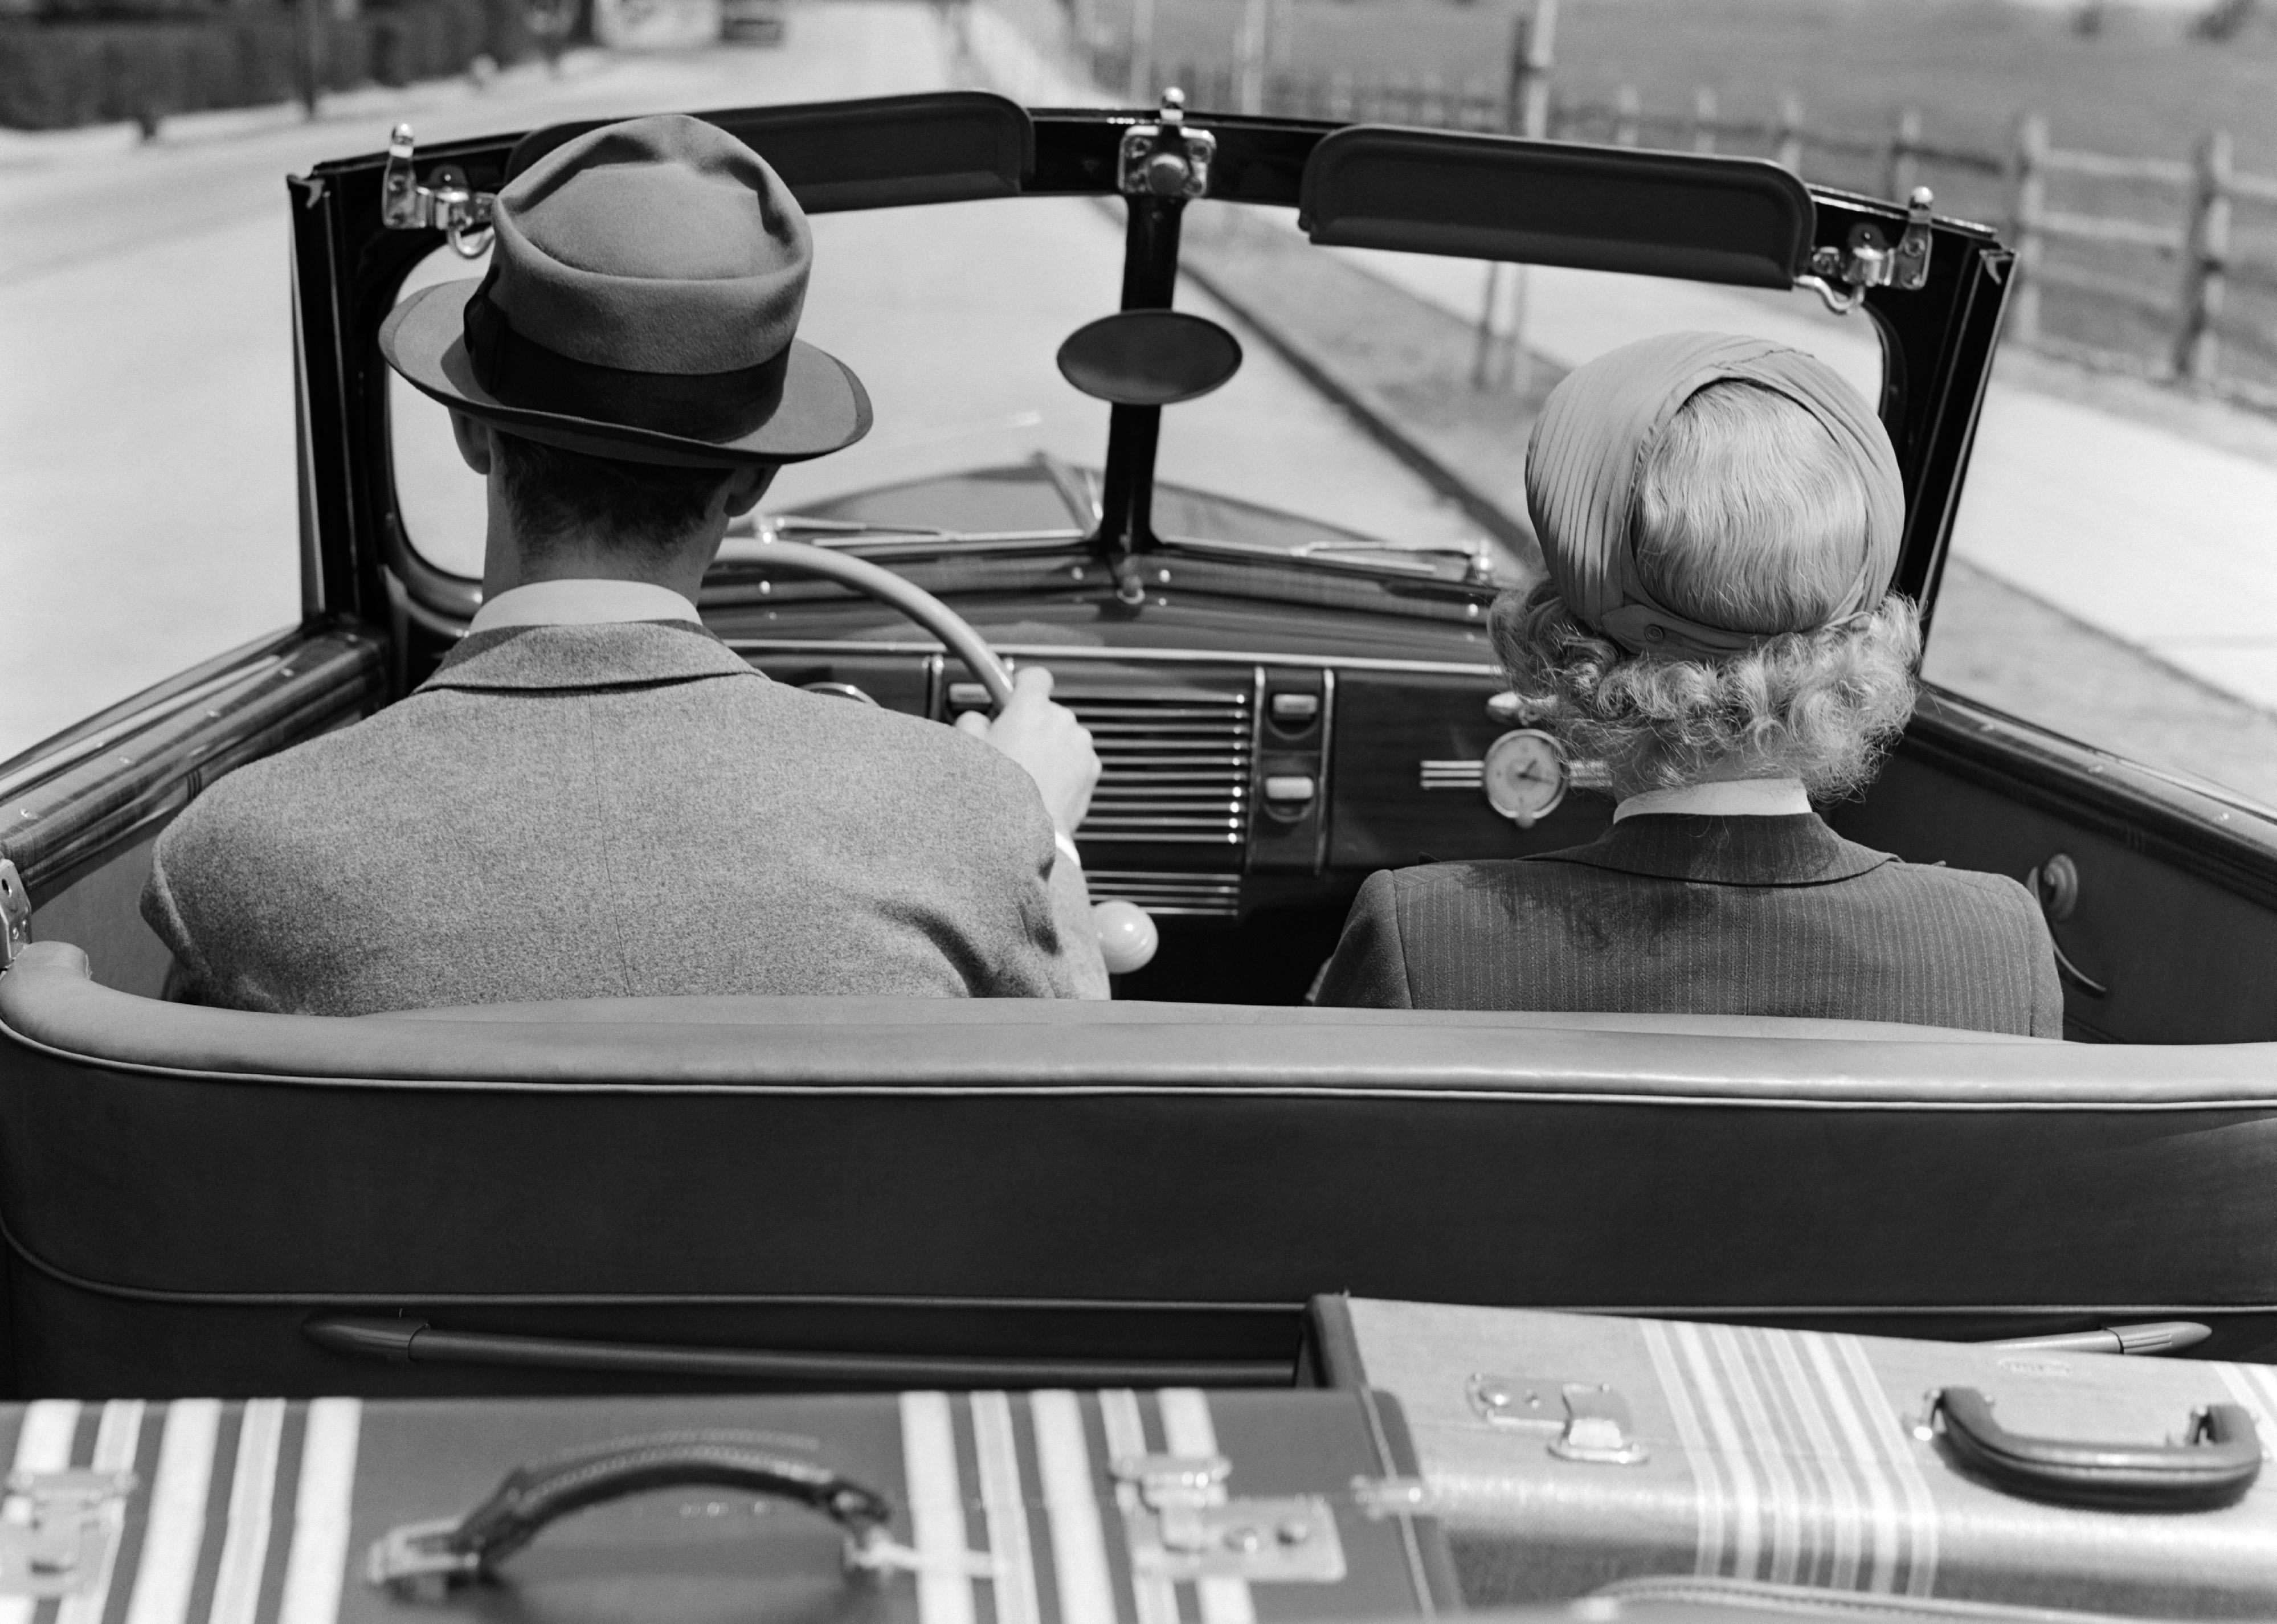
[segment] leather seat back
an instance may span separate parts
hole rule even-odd
[[[400,1311],[641,1340],[762,1337],[849,1351],[1052,1345],[1070,1357],[1293,1348],[1298,1307],[1322,1290],[1452,1301],[1688,1313],[2055,1312],[2084,1305],[2239,1308],[2277,1301],[2277,1068],[2266,1046],[2134,1050],[1838,1022],[847,999],[683,999],[502,1006],[337,1020],[168,1006],[95,986],[74,949],[41,944],[0,979],[0,1211],[14,1255],[22,1380],[81,1391],[340,1390],[370,1384],[298,1336],[310,1314]]]

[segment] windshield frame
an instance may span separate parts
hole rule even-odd
[[[394,499],[386,371],[376,345],[377,327],[411,268],[446,240],[440,229],[392,230],[382,224],[383,153],[329,164],[293,182],[296,385],[300,395],[304,602],[311,619],[341,616],[384,625],[407,616],[440,633],[461,629],[479,599],[476,583],[434,568],[410,546]],[[1985,388],[2012,257],[1982,225],[1943,218],[1933,223],[1927,279],[1919,289],[1870,288],[1858,309],[1880,336],[1885,359],[1881,414],[1895,445],[1908,499],[1907,530],[1893,584],[1930,614]],[[1123,194],[1117,179],[1124,135],[1156,115],[1126,110],[1040,109],[1027,111],[1033,157],[1017,187],[1018,195],[1121,198],[1128,210],[1123,306],[1167,305],[1178,274],[1176,212],[1161,199]],[[1310,153],[1338,123],[1195,111],[1187,122],[1216,141],[1207,195],[1216,201],[1295,209]],[[1100,551],[1142,552],[1160,544],[1145,521],[1154,481],[1146,408],[1116,407],[1104,451],[1106,515],[1091,541]],[[1862,225],[1889,233],[1907,222],[1902,207],[1813,186],[1815,247],[1839,248]],[[443,144],[418,154],[423,181],[448,164],[477,191],[497,189],[521,137],[501,136]],[[1675,155],[1605,149],[1611,161],[1666,165]],[[790,110],[742,110],[697,115],[729,125]],[[891,125],[896,97],[864,103],[865,112]],[[817,213],[842,206],[842,191],[801,201]],[[1006,195],[1000,181],[971,191],[972,197]],[[938,96],[908,98],[912,109],[937,107]]]

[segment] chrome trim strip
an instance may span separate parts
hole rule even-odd
[[[1138,664],[1242,665],[1260,662],[1310,669],[1476,676],[1500,680],[1502,669],[1493,663],[1399,660],[1382,658],[1186,650],[1120,649],[1102,646],[991,644],[1000,655],[1035,660],[1096,661]],[[738,654],[776,652],[803,655],[819,653],[940,655],[943,645],[929,641],[735,637],[721,639]]]
[[[0,801],[95,756],[141,732],[241,684],[248,686],[276,673],[292,656],[278,654],[263,657],[167,698],[24,766],[0,782]]]
[[[1322,704],[1319,725],[1321,728],[1320,780],[1328,789],[1317,821],[1314,871],[1316,875],[1326,872],[1332,833],[1331,823],[1335,804],[1334,746],[1336,732],[1336,675],[1335,668],[1323,670]]]

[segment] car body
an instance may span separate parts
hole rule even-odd
[[[1524,827],[1488,804],[1481,764],[1517,722],[1483,629],[1508,574],[1486,553],[1422,548],[1155,473],[1177,406],[1108,407],[1096,464],[877,447],[907,470],[767,518],[725,551],[704,592],[706,622],[769,675],[941,719],[981,698],[953,654],[886,607],[770,558],[780,537],[883,563],[956,609],[1006,657],[1046,663],[1100,742],[1107,777],[1079,840],[1095,892],[1154,910],[1163,948],[1106,1006],[934,1005],[870,998],[592,1002],[324,1020],[163,1004],[164,956],[133,911],[156,833],[220,772],[369,713],[417,685],[466,626],[476,588],[426,552],[378,322],[446,238],[479,249],[479,197],[583,126],[330,163],[293,183],[304,623],[114,706],[0,768],[0,881],[15,907],[15,962],[0,982],[0,1181],[21,1391],[483,1391],[727,1381],[800,1384],[1291,1380],[1303,1300],[1317,1291],[1993,1335],[2148,1316],[2204,1319],[2224,1357],[2277,1350],[2276,826],[2253,810],[1932,690],[1872,791],[1832,814],[1843,834],[1910,858],[2030,877],[2063,949],[2070,1044],[1834,1021],[1313,1010],[1300,1002],[1367,873],[1428,858],[1521,856],[1590,839],[1611,803],[1581,790]],[[817,220],[903,217],[933,233],[948,210],[1067,205],[1122,211],[1121,307],[1168,309],[1179,289],[1179,222],[1195,201],[1264,212],[1316,248],[1496,260],[1764,288],[1870,323],[1910,509],[1895,585],[1933,611],[2012,262],[1984,227],[1802,185],[1763,163],[1278,118],[1047,109],[957,93],[707,114],[765,153]],[[1425,467],[1484,534],[1520,547],[1524,524]],[[1347,391],[1336,404],[1395,450],[1401,437]]]

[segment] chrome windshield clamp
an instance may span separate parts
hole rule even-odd
[[[1846,248],[1819,247],[1810,256],[1808,271],[1795,278],[1797,286],[1814,289],[1835,314],[1847,314],[1856,308],[1869,288],[1889,287],[1906,292],[1917,291],[1926,284],[1930,263],[1933,194],[1928,187],[1915,187],[1908,199],[1907,225],[1893,245],[1882,227],[1871,222],[1861,222],[1851,228]]]
[[[1123,194],[1191,200],[1207,196],[1216,146],[1215,134],[1184,125],[1184,92],[1175,87],[1163,90],[1157,123],[1135,125],[1125,132],[1120,149],[1119,188]]]
[[[9,967],[29,942],[31,909],[27,891],[12,860],[0,858],[0,971]]]
[[[491,246],[494,194],[473,191],[459,167],[446,164],[430,172],[430,184],[421,185],[415,168],[415,140],[411,126],[400,123],[392,130],[382,181],[382,224],[392,230],[442,229],[454,251],[467,259],[479,258]]]

